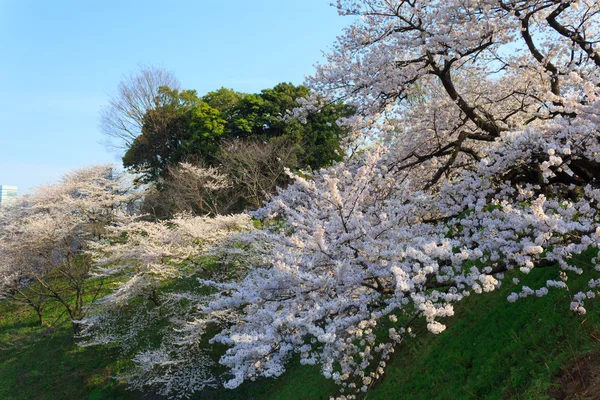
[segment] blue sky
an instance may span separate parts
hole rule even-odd
[[[135,70],[140,63],[160,66],[172,71],[186,89],[195,89],[201,94],[224,86],[245,92],[257,92],[281,82],[302,83],[304,76],[312,73],[314,64],[322,59],[321,51],[329,48],[349,20],[339,16],[328,0],[292,0],[166,1],[139,0],[56,1],[0,0],[0,98],[0,184],[17,185],[22,193],[37,185],[54,182],[66,171],[86,165],[112,162],[119,164],[118,158],[100,143],[105,139],[97,127],[99,111],[124,75]]]

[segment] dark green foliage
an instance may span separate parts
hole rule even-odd
[[[299,106],[298,99],[310,95],[308,87],[282,83],[271,89],[266,89],[258,94],[246,94],[223,88],[199,98],[194,90],[179,90],[161,87],[153,109],[146,110],[143,120],[142,133],[133,142],[123,157],[124,167],[143,172],[144,182],[155,182],[160,178],[164,178],[168,167],[185,160],[198,160],[207,165],[217,165],[216,158],[221,140],[249,139],[267,141],[277,137],[296,148],[299,164],[287,167],[309,168],[316,169],[340,160],[344,152],[340,142],[348,132],[335,123],[340,118],[349,116],[354,112],[351,108],[342,104],[326,106],[317,113],[308,116],[305,124],[284,118],[288,112]]]
[[[226,121],[222,119],[219,111],[200,99],[194,90],[179,91],[162,86],[159,91],[162,100],[156,102],[162,105],[146,111],[141,135],[136,138],[124,156],[123,161],[124,166],[135,170],[144,172],[143,180],[147,182],[155,181],[160,177],[164,177],[168,167],[188,158],[193,155],[208,160],[217,152],[219,139],[223,135]]]
[[[202,99],[213,107],[219,109],[227,123],[225,137],[234,139],[257,138],[266,141],[276,137],[281,137],[290,143],[297,144],[300,150],[299,167],[317,169],[329,165],[333,162],[341,160],[344,153],[340,143],[341,139],[347,135],[347,131],[336,124],[337,119],[353,115],[353,108],[342,104],[334,104],[323,107],[318,113],[310,114],[304,124],[298,121],[285,118],[288,113],[299,106],[298,100],[310,95],[310,90],[304,86],[296,86],[290,83],[281,83],[270,89],[266,89],[257,94],[245,94],[224,88],[209,93]]]

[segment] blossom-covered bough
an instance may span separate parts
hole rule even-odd
[[[498,139],[503,133],[529,126],[543,125],[547,120],[562,117],[570,119],[575,116],[573,108],[591,104],[585,99],[584,86],[591,88],[596,80],[600,58],[596,52],[598,5],[590,1],[500,1],[496,0],[439,2],[378,0],[372,1],[337,1],[337,8],[342,15],[354,16],[355,21],[343,34],[328,56],[328,63],[317,67],[317,72],[309,81],[311,87],[321,94],[351,103],[357,107],[360,121],[347,121],[379,124],[377,131],[390,132],[385,139],[397,143],[397,161],[403,169],[430,164],[431,186],[454,169],[478,162],[482,155],[481,150]],[[577,174],[591,176],[598,169],[594,161],[573,159],[570,164]],[[557,179],[578,182],[566,174],[559,174]]]
[[[251,229],[250,217],[243,214],[213,217],[197,217],[187,214],[181,214],[171,220],[154,222],[143,221],[133,217],[126,223],[110,227],[106,240],[93,243],[91,248],[97,267],[93,271],[93,275],[97,277],[119,276],[123,280],[114,293],[101,299],[100,304],[111,305],[117,307],[123,306],[132,299],[142,295],[159,306],[160,302],[156,292],[161,283],[170,279],[180,278],[197,271],[202,266],[195,264],[206,249],[216,242],[224,239],[234,231]]]
[[[257,215],[267,218],[281,218],[286,221],[282,232],[255,232],[274,248],[269,267],[255,269],[237,286],[217,285],[221,290],[231,289],[229,294],[213,301],[204,311],[210,312],[244,309],[238,321],[216,336],[215,340],[231,346],[220,362],[230,367],[234,376],[226,385],[233,387],[247,379],[259,376],[279,376],[293,353],[299,353],[302,363],[321,364],[324,375],[344,384],[366,390],[372,380],[380,377],[389,354],[418,317],[426,318],[428,331],[439,333],[445,329],[443,319],[453,315],[453,304],[473,293],[489,292],[498,287],[507,272],[528,273],[534,268],[554,267],[557,277],[541,288],[524,288],[509,297],[510,301],[533,294],[543,296],[553,287],[566,288],[566,274],[587,272],[591,276],[590,291],[575,295],[571,308],[584,314],[583,301],[593,296],[600,272],[584,271],[570,260],[572,256],[598,246],[598,203],[600,191],[590,188],[576,201],[549,200],[532,187],[515,187],[497,179],[495,172],[488,176],[484,158],[476,172],[466,172],[454,183],[445,185],[437,195],[412,190],[406,182],[394,180],[380,149],[355,165],[340,165],[318,174],[310,181],[299,180]],[[388,319],[392,322],[387,335],[375,334],[377,325],[389,326]]]
[[[176,343],[197,344],[218,325],[220,331],[209,340],[228,345],[219,362],[230,370],[224,377],[226,387],[233,388],[250,379],[281,376],[293,355],[303,364],[319,364],[324,375],[340,384],[343,397],[352,398],[381,378],[394,347],[410,333],[411,325],[423,318],[430,332],[441,333],[457,302],[470,295],[493,291],[507,280],[518,284],[507,300],[514,302],[531,295],[544,296],[551,290],[569,289],[569,275],[585,275],[590,287],[573,295],[570,309],[579,314],[586,314],[585,301],[595,297],[600,280],[600,266],[596,257],[600,236],[600,130],[600,57],[597,52],[599,8],[598,2],[546,0],[499,1],[341,0],[336,3],[341,14],[356,16],[310,82],[319,99],[345,100],[360,111],[352,119],[340,121],[356,128],[353,138],[367,145],[344,162],[300,178],[253,215],[264,227],[244,234],[245,252],[251,266],[231,279],[201,279],[201,285],[214,288],[212,294],[195,299],[176,335]],[[162,363],[185,366],[177,375],[179,391],[170,395],[183,396],[200,386],[195,382],[185,390],[185,373],[193,363],[184,351]],[[537,268],[550,268],[556,276],[541,287],[519,286],[518,277]],[[302,109],[293,111],[297,118],[319,106],[309,98]],[[573,259],[582,253],[592,260],[584,266]]]

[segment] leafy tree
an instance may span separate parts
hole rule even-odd
[[[201,98],[212,107],[217,109],[222,113],[222,117],[227,121],[233,121],[236,117],[237,110],[236,106],[247,94],[235,91],[231,89],[221,88],[220,90],[209,92]],[[228,127],[227,132],[229,132],[230,127]]]
[[[311,95],[310,89],[304,86],[296,86],[290,83],[280,83],[273,88],[264,90],[257,94],[243,94],[224,88],[206,95],[204,99],[222,112],[223,118],[227,120],[227,127],[224,137],[233,138],[254,138],[266,141],[275,137],[283,137],[287,142],[298,144],[299,167],[317,169],[342,159],[344,152],[342,141],[348,135],[348,130],[336,123],[338,119],[345,118],[353,114],[353,108],[340,104],[324,105],[314,112],[308,114],[303,123],[289,117],[290,112],[300,106],[300,100]]]
[[[170,165],[174,165],[190,156],[197,156],[210,161],[217,151],[219,139],[224,132],[225,122],[221,117],[220,112],[200,99],[194,90],[186,90],[180,91],[166,87],[161,87],[158,95],[161,106],[147,111],[144,117],[144,122],[141,135],[136,138],[124,156],[123,161],[124,166],[142,173],[145,181],[155,181],[160,177],[164,177]]]
[[[338,120],[342,118],[346,118],[353,114],[353,108],[342,104],[327,106],[324,110],[323,108],[317,112],[309,114],[303,122],[296,119],[291,119],[285,124],[283,137],[293,143],[297,143],[299,150],[298,158],[300,166],[304,168],[308,167],[314,170],[324,167],[329,166],[334,162],[343,160],[346,152],[343,146],[348,144],[346,140],[349,130],[345,127],[338,125]]]
[[[157,106],[146,111],[143,121],[142,132],[133,142],[123,158],[124,166],[141,173],[144,182],[156,182],[156,188],[147,200],[148,206],[160,215],[173,215],[175,204],[168,201],[151,205],[154,200],[165,199],[160,193],[168,187],[172,197],[172,189],[181,185],[171,183],[168,171],[182,161],[208,166],[217,167],[221,164],[236,184],[229,199],[221,199],[221,204],[229,203],[234,211],[246,207],[256,208],[280,186],[285,186],[289,181],[283,172],[285,168],[317,169],[343,159],[343,141],[349,131],[336,122],[352,114],[352,108],[340,104],[326,105],[308,114],[303,122],[290,118],[289,112],[298,107],[302,98],[311,95],[307,87],[283,83],[271,89],[265,89],[259,94],[246,94],[223,88],[199,98],[194,90],[180,91],[166,87],[160,87],[155,102]],[[267,157],[261,161],[238,146],[231,146],[237,140],[256,150],[261,150],[257,143],[264,143]],[[230,149],[237,148],[233,157]],[[222,139],[227,139],[226,146],[221,143]],[[278,159],[269,156],[283,155]],[[241,158],[252,163],[240,162]],[[244,180],[250,176],[252,182]],[[234,165],[241,169],[232,170]]]

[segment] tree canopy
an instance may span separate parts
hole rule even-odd
[[[579,113],[573,107],[589,106],[589,82],[594,82],[600,59],[594,48],[597,25],[597,3],[575,1],[490,1],[473,2],[451,1],[433,4],[426,1],[371,1],[344,0],[336,2],[339,14],[358,17],[339,39],[338,43],[307,84],[318,93],[354,105],[363,119],[359,123],[386,137],[387,143],[394,143],[400,168],[411,170],[429,165],[430,175],[424,182],[430,186],[451,175],[453,170],[476,164],[483,158],[482,150],[512,131],[529,128],[537,130],[549,120],[571,121]],[[580,185],[600,173],[595,156],[584,159],[569,157],[569,168],[564,170],[564,163],[550,166],[554,180]],[[510,174],[512,180],[546,185],[536,166],[546,161],[543,156],[531,164],[522,166]],[[419,98],[419,106],[410,106],[411,100]],[[594,138],[589,145],[596,146]]]
[[[343,158],[344,152],[342,141],[347,135],[347,130],[336,123],[340,119],[348,117],[353,114],[353,108],[340,103],[325,105],[318,110],[308,115],[305,124],[289,117],[290,112],[300,106],[300,100],[311,95],[310,89],[303,85],[298,86],[288,83],[281,83],[272,88],[263,90],[258,94],[242,94],[223,88],[217,91],[209,93],[203,97],[210,105],[220,110],[227,121],[227,131],[225,136],[229,138],[255,138],[265,140],[276,137],[283,137],[289,142],[298,144],[300,167],[308,167],[315,169],[329,165],[335,161],[339,161]]]
[[[336,123],[338,119],[346,117],[352,113],[352,109],[341,104],[326,106],[308,116],[306,124],[287,118],[289,112],[300,105],[299,100],[309,95],[311,91],[306,87],[283,83],[271,89],[266,89],[258,94],[246,94],[223,88],[200,97],[192,90],[180,91],[166,87],[159,88],[155,107],[147,109],[143,119],[141,134],[135,138],[123,158],[124,166],[144,173],[145,181],[155,181],[160,177],[164,177],[168,166],[174,166],[179,162],[191,158],[215,165],[221,139],[247,139],[267,141],[273,138],[283,138],[286,142],[295,147],[298,154],[299,167],[316,169],[342,159],[344,152],[342,141],[348,131]]]
[[[118,224],[136,212],[136,204],[141,194],[132,188],[131,177],[118,172],[112,165],[99,165],[68,172],[58,184],[38,187],[33,193],[19,197],[14,203],[2,208],[0,217],[0,299],[8,298],[25,304],[34,308],[42,323],[42,310],[50,300],[61,304],[72,320],[80,318],[86,313],[85,305],[94,294],[87,280],[90,276],[91,258],[85,251],[89,249],[90,243],[103,237],[108,226]]]
[[[146,111],[143,120],[142,132],[133,142],[123,157],[123,165],[144,173],[145,181],[154,181],[165,174],[169,165],[174,165],[192,155],[211,161],[218,149],[218,143],[225,130],[226,121],[221,118],[220,112],[198,97],[195,91],[191,90],[180,91],[162,86],[159,90],[160,106]]]

